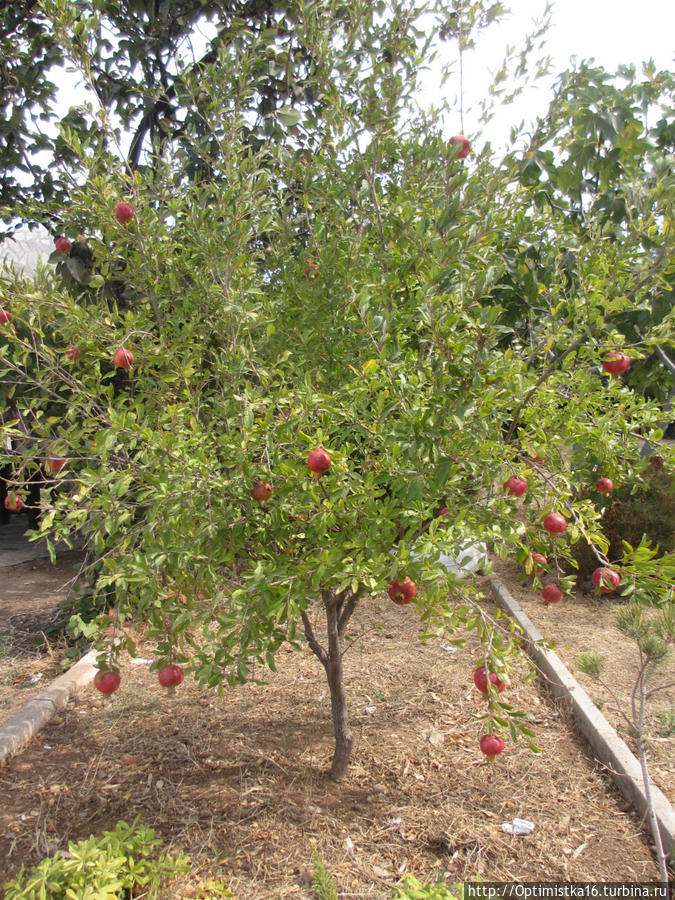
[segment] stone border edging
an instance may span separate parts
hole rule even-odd
[[[570,702],[577,725],[590,744],[598,760],[606,767],[623,795],[639,812],[643,817],[647,816],[648,809],[639,761],[555,653],[537,646],[544,638],[500,580],[493,576],[490,582],[496,602],[517,622],[524,631],[527,651],[540,673],[544,676],[554,695]],[[650,793],[665,852],[671,859],[675,859],[675,811],[667,798],[657,786],[650,782]]]
[[[6,569],[26,564],[26,563],[50,560],[50,556],[47,548],[36,542],[35,543],[23,548],[0,549],[0,569]],[[78,543],[74,543],[72,547],[60,543],[54,546],[58,554],[57,558],[67,553],[82,551],[83,547],[82,541]]]
[[[97,651],[91,650],[65,673],[58,677],[45,689],[24,704],[20,710],[0,725],[0,765],[27,745],[35,734],[54,717],[57,712],[65,706],[72,693],[78,688],[91,681],[97,669],[96,665]]]

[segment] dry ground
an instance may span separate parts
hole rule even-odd
[[[75,839],[99,832],[140,813],[144,824],[155,827],[170,849],[190,854],[194,871],[173,897],[192,896],[199,879],[225,878],[238,900],[310,899],[307,877],[315,845],[346,898],[387,898],[399,877],[407,872],[427,881],[446,871],[454,881],[480,876],[487,879],[648,881],[659,877],[650,846],[642,826],[542,686],[515,676],[508,695],[515,706],[528,712],[544,754],[536,757],[521,740],[488,765],[477,749],[485,700],[473,688],[471,676],[478,654],[471,634],[466,648],[456,651],[437,639],[423,645],[414,612],[381,599],[366,602],[351,634],[357,639],[346,655],[347,685],[357,745],[349,779],[338,787],[325,778],[332,747],[329,703],[324,674],[313,655],[283,649],[266,685],[248,685],[219,696],[187,679],[173,695],[161,690],[146,663],[123,661],[121,689],[109,700],[87,687],[25,750],[0,770],[0,882]],[[31,689],[10,682],[40,668],[46,656],[29,655],[21,630],[20,584],[52,602],[64,591],[75,556],[52,572],[52,590],[40,581],[50,570],[20,566],[2,571],[3,595],[10,589],[13,606],[2,605],[0,636],[7,635],[7,609],[14,627],[0,671],[0,717]],[[552,614],[593,634],[593,649],[610,622],[593,606],[562,604],[549,610],[532,598],[529,613],[535,620]],[[499,826],[518,815],[536,823],[532,836],[505,835]],[[517,572],[504,572],[509,587],[527,609]],[[573,657],[580,651],[565,635],[559,648]],[[150,658],[153,646],[140,643],[140,656]]]

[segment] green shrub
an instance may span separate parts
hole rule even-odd
[[[424,885],[413,876],[407,876],[401,884],[396,886],[390,900],[464,900],[463,883],[453,884],[449,889],[443,880],[431,885]],[[338,900],[338,890],[336,882],[328,873],[320,856],[315,848],[313,852],[313,861],[314,875],[312,883],[312,888],[317,900]]]
[[[155,898],[162,884],[176,875],[189,871],[189,859],[181,853],[177,858],[164,854],[157,856],[157,852],[162,843],[153,830],[140,825],[138,816],[131,825],[121,820],[112,832],[104,832],[100,838],[92,836],[86,840],[69,843],[68,851],[59,851],[52,857],[44,860],[27,874],[22,867],[18,877],[4,885],[4,900],[57,900],[75,897],[79,900],[116,900],[121,897],[132,897],[142,893],[144,898]]]
[[[333,878],[329,875],[321,858],[315,847],[313,853],[313,865],[314,871],[312,883],[312,889],[316,896],[317,900],[338,900],[338,894],[337,885]]]
[[[464,888],[463,883],[454,884],[449,887],[442,881],[432,885],[424,885],[412,876],[408,876],[401,885],[397,886],[390,900],[464,900]]]

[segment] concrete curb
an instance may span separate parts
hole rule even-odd
[[[65,673],[54,680],[47,688],[25,703],[21,709],[0,726],[0,765],[27,745],[35,734],[56,715],[57,711],[63,708],[74,691],[93,679],[96,669],[97,651],[90,651]]]
[[[537,646],[544,638],[500,580],[494,577],[490,580],[496,603],[517,622],[524,631],[527,652],[550,687],[554,695],[568,702],[571,706],[577,726],[590,744],[597,758],[605,767],[626,799],[646,818],[648,809],[639,762],[560,659],[555,653]],[[671,859],[675,859],[675,811],[667,798],[657,786],[650,782],[650,792],[665,852]]]
[[[40,560],[49,559],[49,553],[45,539],[30,541],[26,535],[26,523],[11,522],[0,526],[0,568],[6,568]],[[66,553],[83,549],[84,541],[81,535],[76,534],[73,539],[73,545],[71,549],[65,541],[57,541],[53,546],[57,557]]]
[[[6,541],[0,547],[0,569],[4,569],[25,564],[25,563],[51,559],[45,542],[21,543],[16,542],[8,545]],[[83,541],[74,542],[72,549],[64,542],[57,542],[54,546],[57,558],[64,554],[76,551],[81,551],[83,547]]]

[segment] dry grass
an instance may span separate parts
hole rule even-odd
[[[78,551],[64,554],[54,566],[46,559],[0,569],[0,721],[5,721],[29,699],[47,686],[51,680],[72,664],[66,657],[68,647],[58,631],[58,621],[64,618],[59,612],[59,605],[67,596],[74,579],[75,568],[83,557]]]

